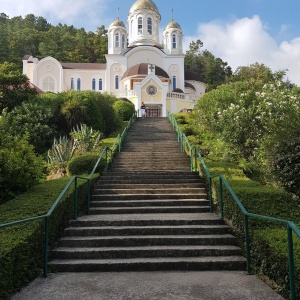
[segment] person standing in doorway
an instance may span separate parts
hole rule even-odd
[[[143,101],[140,108],[141,112],[141,117],[143,117],[141,118],[146,117],[146,107]]]

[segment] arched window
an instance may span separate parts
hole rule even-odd
[[[143,32],[143,22],[142,17],[139,17],[138,20],[138,34],[142,34]]]
[[[172,48],[175,49],[177,48],[177,45],[176,36],[177,35],[173,34],[172,39]]]
[[[81,80],[79,77],[77,80],[77,90],[81,90]]]
[[[115,38],[115,47],[119,47],[120,42],[119,41],[119,33],[116,33]]]
[[[103,88],[102,83],[102,79],[99,79],[99,90],[101,91]]]
[[[152,19],[149,17],[147,20],[147,33],[151,35],[152,35]]]
[[[122,37],[122,49],[125,49],[125,34],[123,34]]]
[[[70,86],[71,90],[74,90],[74,78],[71,78],[71,82]]]
[[[166,41],[167,49],[171,48],[170,47],[169,45],[170,39],[169,34],[168,33],[166,37]]]
[[[48,75],[46,75],[43,79],[42,83],[42,87],[43,91],[46,91],[55,92],[55,80],[52,76]]]
[[[176,89],[177,85],[177,80],[176,76],[173,76],[172,81],[173,90]]]
[[[92,90],[95,91],[96,87],[96,81],[94,77],[92,80]]]
[[[119,77],[117,74],[115,77],[115,89],[119,89]]]

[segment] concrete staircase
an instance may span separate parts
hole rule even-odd
[[[189,160],[186,154],[182,153],[175,133],[166,118],[145,118],[137,121],[130,130],[127,141],[122,150],[115,159],[112,170],[102,175],[93,192],[91,206],[91,214],[70,222],[70,227],[65,230],[65,235],[59,242],[59,247],[51,252],[53,260],[49,263],[59,272],[122,271],[192,270],[245,270],[245,258],[241,256],[241,249],[236,246],[235,238],[231,233],[229,228],[217,215],[209,213],[209,205],[203,183],[198,174],[190,171]]]

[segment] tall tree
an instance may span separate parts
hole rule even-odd
[[[4,108],[8,111],[11,111],[15,106],[20,105],[23,101],[27,101],[33,96],[37,94],[35,90],[29,86],[29,82],[27,76],[23,75],[20,71],[17,65],[10,63],[4,62],[6,63],[0,64],[0,114]]]
[[[207,84],[207,91],[211,90],[222,84],[227,83],[232,74],[232,71],[230,66],[220,58],[216,58],[210,51],[206,50],[202,50],[203,43],[200,39],[195,42],[193,40],[190,44],[190,47],[186,54],[185,59],[185,69],[196,73],[200,76],[201,80]]]

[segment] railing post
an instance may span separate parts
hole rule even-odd
[[[90,179],[88,179],[87,182],[87,213],[89,216],[90,212],[90,206],[91,190],[91,186]]]
[[[49,218],[47,215],[44,219],[44,243],[43,264],[43,276],[46,278],[48,274],[48,248],[49,230]]]
[[[73,201],[73,217],[76,221],[77,217],[77,211],[78,195],[78,186],[77,182],[78,178],[76,176],[75,179],[75,184],[74,188]]]
[[[294,265],[293,243],[293,240],[292,229],[287,224],[288,243],[288,253],[289,267],[289,271],[290,289],[290,300],[296,300],[295,287]]]
[[[210,209],[210,213],[213,213],[213,206],[212,191],[212,179],[213,178],[209,177],[209,193]]]
[[[223,202],[223,182],[221,177],[219,177],[220,179],[219,185],[220,184],[219,190],[220,202],[220,215],[221,219],[224,219],[224,215]]]
[[[244,222],[245,240],[246,253],[247,267],[247,273],[250,274],[250,244],[249,231],[249,227],[248,216],[246,215],[244,215]]]
[[[195,167],[195,171],[198,171],[197,158],[197,150],[195,145],[194,147],[194,151],[195,157],[194,155]]]
[[[190,150],[190,169],[192,173],[193,169],[193,153],[191,152],[193,152],[191,147]]]
[[[120,154],[121,150],[122,139],[120,135],[119,138],[118,151]]]

